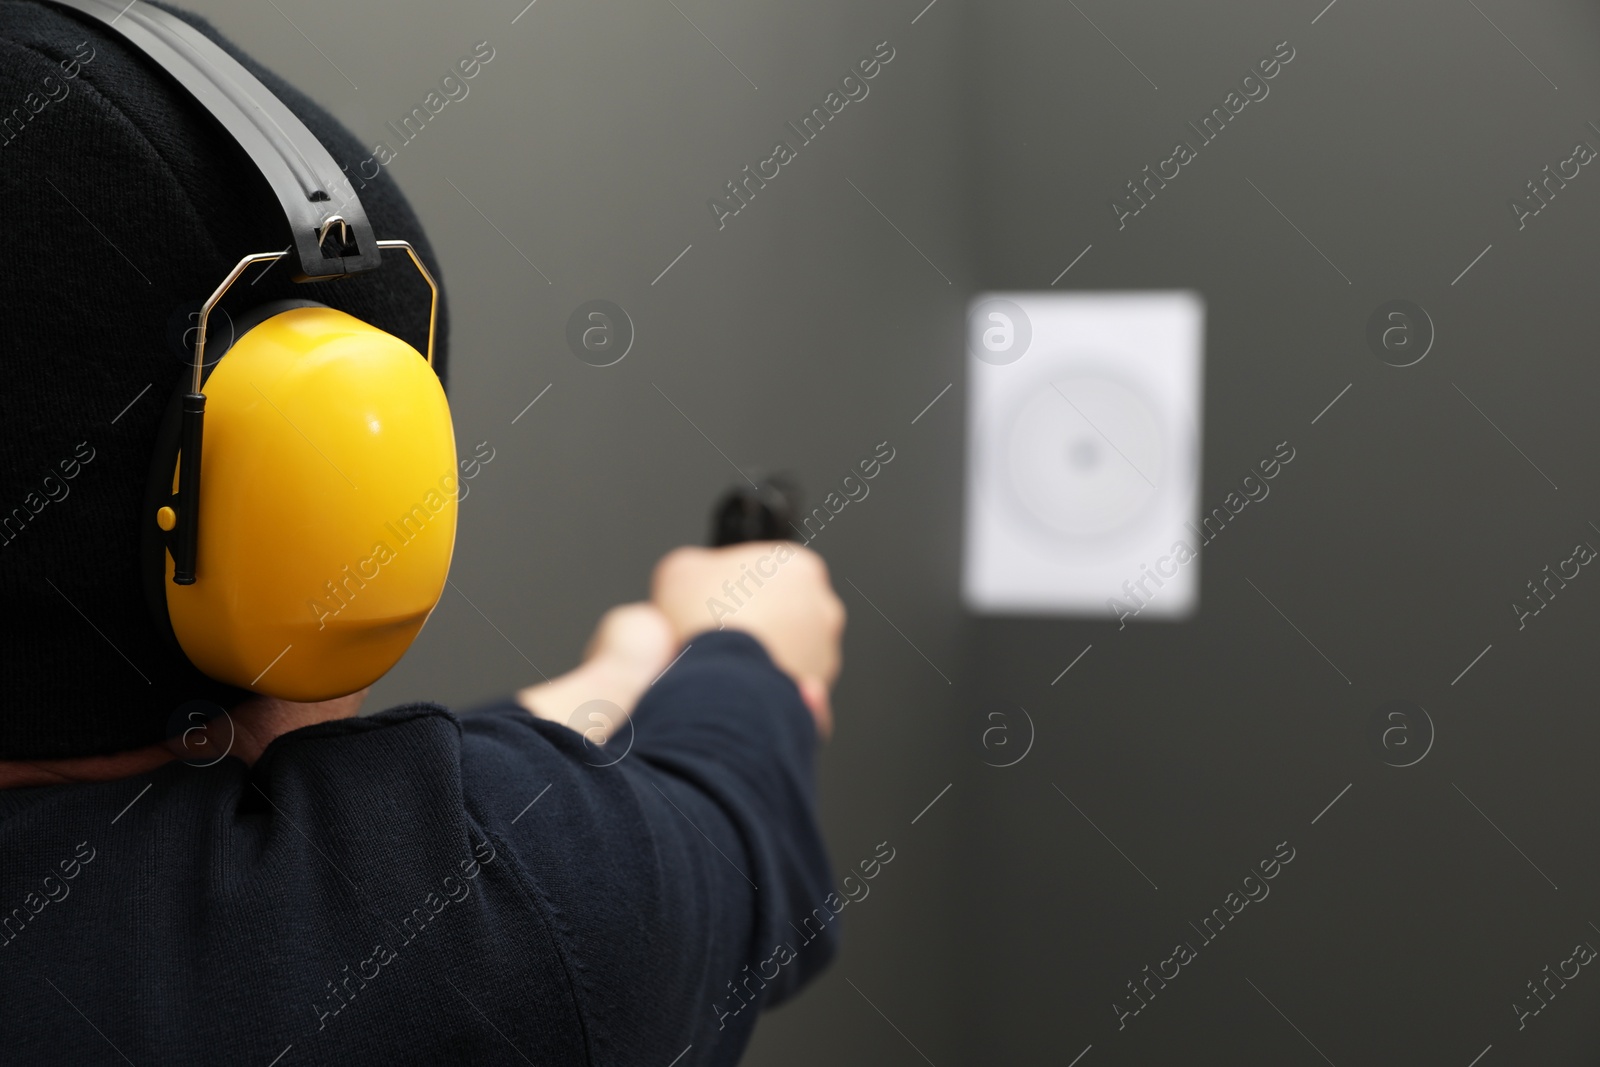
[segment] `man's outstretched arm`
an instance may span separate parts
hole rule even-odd
[[[501,830],[562,950],[597,1063],[668,1062],[693,1045],[683,1063],[735,1063],[762,1008],[786,998],[826,964],[837,946],[836,894],[815,815],[812,759],[829,686],[836,674],[843,615],[818,558],[786,544],[784,564],[742,607],[739,630],[690,632],[682,649],[670,642],[670,668],[645,689],[631,720],[618,722],[603,747],[604,722],[581,713],[588,690],[564,677],[521,694],[521,700],[466,717],[463,759],[467,788],[482,809],[517,813]],[[707,593],[779,545],[674,553],[658,569],[655,586],[661,616],[676,627],[705,626]],[[607,615],[585,665],[611,658],[609,675],[591,669],[591,682],[605,682],[629,655],[640,665],[650,659],[643,609],[629,607]],[[588,737],[546,720],[565,722],[574,710]]]

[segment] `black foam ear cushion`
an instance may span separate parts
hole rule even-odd
[[[142,579],[146,603],[158,632],[171,648],[182,654],[182,649],[173,629],[168,611],[166,587],[166,561],[173,534],[161,529],[156,521],[157,511],[164,506],[177,506],[172,489],[179,456],[182,400],[192,386],[191,374],[186,373],[169,399],[157,433],[156,443],[147,478],[143,508],[140,513]],[[215,357],[208,345],[206,365],[202,369],[202,384],[233,345],[252,329],[280,313],[298,308],[328,306],[306,299],[289,299],[260,304],[242,316],[233,318],[231,336],[223,336]],[[207,536],[202,527],[200,537]]]

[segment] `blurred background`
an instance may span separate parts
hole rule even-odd
[[[1600,546],[1593,301],[1600,176],[1587,163],[1600,143],[1600,10],[1576,0],[1022,2],[1015,0],[749,5],[716,0],[224,4],[191,5],[369,141],[399,146],[388,165],[428,226],[452,304],[452,401],[462,455],[492,456],[467,485],[451,588],[418,642],[368,706],[432,698],[462,708],[572,666],[605,607],[642,596],[652,562],[673,544],[705,541],[712,500],[746,475],[791,471],[815,505],[882,447],[895,457],[815,538],[851,613],[835,735],[821,762],[824,823],[841,869],[888,842],[897,857],[846,915],[845,952],[820,982],[759,1027],[748,1064],[1585,1064],[1600,1054],[1600,981],[1583,964],[1600,940],[1596,691],[1600,588],[1576,546]],[[1185,619],[975,615],[962,606],[961,571],[972,371],[965,313],[977,293],[1191,290],[1206,308],[1197,500],[1209,512],[1285,443],[1295,457],[1200,555],[1197,609]],[[857,64],[891,55],[854,100],[739,210],[720,219],[706,202],[763,161]],[[568,345],[569,319],[594,299],[622,308],[633,335],[624,359],[603,367]],[[481,41],[493,52],[469,88],[402,146],[392,130]],[[1183,141],[1196,153],[1153,197],[1112,205]],[[1242,80],[1277,55],[1267,96],[1239,105]],[[1197,127],[1218,107],[1232,117],[1208,144]],[[1368,326],[1403,324],[1407,350]]]

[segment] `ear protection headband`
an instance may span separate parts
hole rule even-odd
[[[199,310],[191,374],[170,405],[158,441],[141,519],[148,599],[157,621],[199,671],[221,682],[290,700],[317,701],[360,690],[382,676],[407,649],[442,594],[454,545],[457,511],[456,455],[448,403],[432,365],[439,290],[410,243],[378,239],[353,191],[336,208],[327,190],[339,188],[340,169],[324,146],[255,76],[192,26],[159,8],[104,0],[56,0],[109,26],[186,89],[242,147],[277,195],[292,237],[289,249],[245,255]],[[235,340],[222,356],[207,352],[207,324],[214,309],[248,266],[289,258],[297,281],[323,280],[377,269],[385,250],[404,251],[433,291],[427,357],[398,338],[343,312],[305,300],[278,302],[235,317]]]

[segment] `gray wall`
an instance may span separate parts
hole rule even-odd
[[[977,275],[986,287],[1042,287],[1087,243],[1095,246],[1068,277],[1077,288],[1194,287],[1208,300],[1204,508],[1215,506],[1282,440],[1297,458],[1201,555],[1201,611],[1184,625],[990,621],[978,628],[976,698],[1026,706],[1040,722],[1031,759],[991,776],[968,859],[976,982],[985,1063],[1067,1062],[1092,1043],[1082,1063],[1405,1064],[1492,1064],[1591,1064],[1600,1051],[1599,994],[1583,973],[1519,1031],[1512,1000],[1597,932],[1596,786],[1593,646],[1600,601],[1587,569],[1520,633],[1511,601],[1582,538],[1599,546],[1594,401],[1600,386],[1589,329],[1600,180],[1587,168],[1519,233],[1506,201],[1580,139],[1595,147],[1597,12],[1583,3],[1417,2],[1277,3],[1078,5],[1160,88],[1151,86],[1073,7],[995,0],[982,6],[982,117],[971,154],[983,162]],[[1106,201],[1179,138],[1284,39],[1297,56],[1201,155],[1119,232]],[[1423,304],[1437,327],[1435,348],[1415,367],[1385,366],[1362,337],[1369,312],[1392,297]],[[1209,945],[1192,929],[1285,840],[1297,856]],[[1186,940],[1197,956],[1120,1031],[1113,1001]],[[1372,716],[1389,700],[1411,700],[1431,716],[1435,744],[1419,763],[1428,730],[1420,715],[1384,749],[1372,741]],[[1089,643],[1093,650],[1055,687],[1049,681]]]
[[[1038,4],[1018,0],[761,8],[704,0],[635,4],[521,3],[409,7],[278,5],[198,5],[237,40],[375,140],[481,39],[497,58],[390,166],[430,226],[454,302],[453,406],[464,451],[484,439],[496,450],[465,501],[452,591],[375,704],[427,697],[463,705],[571,666],[604,607],[642,594],[651,561],[673,543],[703,539],[708,502],[742,470],[790,469],[817,496],[886,439],[897,459],[819,538],[851,613],[837,737],[823,758],[824,814],[840,868],[889,840],[898,857],[846,918],[845,956],[813,990],[763,1023],[748,1063],[1072,1063],[1108,1063],[1471,1063],[1589,1063],[1600,1049],[1600,979],[1579,976],[1519,1032],[1511,1001],[1586,938],[1600,945],[1595,812],[1592,632],[1600,621],[1600,580],[1584,572],[1520,632],[1510,602],[1597,523],[1591,294],[1600,179],[1583,172],[1519,232],[1505,200],[1594,131],[1600,15],[1574,0],[1378,3]],[[1201,612],[1183,624],[968,620],[957,604],[963,418],[962,307],[973,290],[1042,288],[1091,243],[1061,288],[1196,288],[1208,301],[1204,506],[1287,439],[1297,458],[1201,557]],[[720,232],[703,202],[885,38],[897,51],[870,90]],[[1119,232],[1106,202],[1285,39],[1297,56],[1199,159]],[[1426,306],[1439,339],[1420,365],[1387,367],[1362,338],[1369,312],[1394,297]],[[616,367],[585,366],[563,341],[569,312],[597,296],[626,307],[639,339]],[[1283,841],[1296,855],[1212,944],[1190,930]],[[1187,939],[1197,957],[1120,1031],[1113,1001]],[[1021,705],[1038,729],[1028,758],[1005,769],[987,729]],[[1430,730],[1418,714],[1383,748],[1372,719],[1392,699],[1427,709],[1434,745],[1410,768]]]

